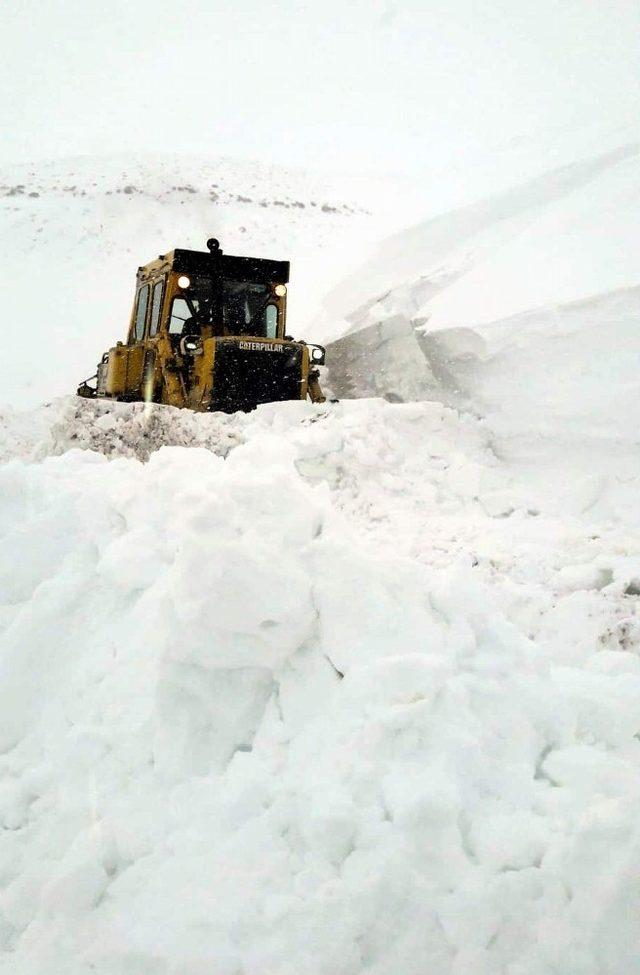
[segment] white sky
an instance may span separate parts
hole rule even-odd
[[[8,0],[3,6],[0,40],[0,109],[5,136],[1,151],[5,160],[140,150],[208,153],[260,157],[268,161],[358,171],[416,171],[438,152],[466,154],[538,132],[581,125],[589,121],[627,119],[638,109],[638,45],[640,37],[640,4],[635,0],[304,0],[175,0]]]

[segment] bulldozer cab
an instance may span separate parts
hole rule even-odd
[[[286,305],[289,262],[225,255],[215,239],[207,241],[207,252],[176,249],[138,268],[134,303],[125,344],[119,343],[105,354],[97,368],[95,388],[85,381],[77,391],[82,396],[151,401],[200,410],[249,410],[264,402],[310,397],[315,402],[325,401],[318,383],[317,366],[324,362],[324,348],[294,341],[286,335]]]
[[[159,331],[166,330],[174,344],[179,338],[190,335],[251,336],[266,338],[284,338],[287,284],[289,279],[289,262],[231,256],[223,254],[216,240],[208,241],[209,253],[177,249],[138,269],[136,295],[131,320],[127,344],[131,345],[156,336]]]

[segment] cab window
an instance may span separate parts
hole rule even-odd
[[[147,284],[142,287],[138,293],[134,331],[135,341],[140,341],[143,337],[145,325],[147,308],[149,296],[150,286]]]
[[[222,315],[226,334],[233,335],[242,335],[267,336],[266,310],[269,299],[269,288],[265,285],[242,281],[225,280],[223,286],[223,296]]]
[[[152,337],[156,335],[158,331],[160,315],[162,304],[164,280],[160,280],[153,287],[151,311],[149,332],[149,336]]]
[[[267,304],[265,311],[265,317],[266,337],[271,338],[277,338],[278,311],[277,305],[272,304]]]
[[[175,297],[172,303],[169,325],[169,333],[178,335],[182,334],[184,326],[187,321],[191,321],[192,317],[190,310],[185,299],[181,297]],[[198,309],[198,302],[197,299],[192,302],[196,312]]]

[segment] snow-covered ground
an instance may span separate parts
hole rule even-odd
[[[622,485],[613,470],[595,500],[592,478],[576,478],[556,497],[497,458],[485,422],[436,403],[394,404],[368,399],[325,407],[279,403],[247,416],[196,416],[169,408],[97,404],[66,399],[32,415],[30,425],[9,412],[2,421],[2,579],[0,915],[6,970],[14,975],[160,975],[263,975],[390,975],[395,972],[441,975],[627,975],[640,970],[638,943],[640,844],[640,627],[636,611],[640,582],[640,524],[635,503],[640,478]]]
[[[640,625],[639,278],[636,271],[638,149],[628,140],[527,162],[519,185],[510,167],[479,203],[450,184],[451,211],[441,215],[425,187],[425,221],[401,232],[420,212],[385,185],[361,189],[236,163],[153,163],[83,162],[4,178],[11,233],[3,257],[16,284],[4,359],[0,447],[0,972],[25,975],[640,975]],[[249,415],[199,415],[156,406],[92,403],[65,396],[22,413],[13,406],[64,392],[124,328],[133,266],[174,244],[197,246],[215,232],[229,250],[294,259],[291,312],[319,339],[332,338],[329,379],[344,399],[338,404],[271,404]],[[32,335],[43,351],[34,363]]]

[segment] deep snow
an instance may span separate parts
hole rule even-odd
[[[640,442],[640,277],[634,255],[640,232],[640,141],[631,141],[554,169],[475,204],[420,223],[385,240],[358,275],[345,279],[326,300],[328,308],[352,307],[345,320],[335,319],[335,341],[329,345],[329,382],[339,396],[383,396],[392,401],[429,400],[446,403],[483,418],[497,456],[519,466],[521,477],[547,483],[548,493],[572,494],[574,477],[592,485],[590,504],[597,504],[601,483],[618,479],[620,501],[631,509],[636,502],[625,487],[637,477]],[[363,302],[365,281],[370,298]]]
[[[635,243],[640,235],[639,140],[572,163],[467,207],[425,221],[384,240],[360,272],[337,285],[327,300],[327,309],[351,309],[342,321],[336,316],[330,356],[333,386],[340,395],[383,395],[401,399],[432,398],[500,416],[500,422],[538,433],[551,424],[554,436],[578,421],[583,431],[606,425],[618,432],[621,411],[630,418],[629,430],[639,418],[635,389],[639,357],[640,280],[635,259]],[[526,367],[527,383],[518,381]]]
[[[453,181],[441,194],[458,209],[435,217],[439,187],[423,188],[427,220],[376,245],[379,235],[418,215],[409,193],[401,205],[389,180],[352,195],[342,182],[225,161],[76,161],[5,174],[7,312],[0,442],[0,970],[11,975],[618,975],[640,974],[640,750],[639,283],[633,257],[637,217],[637,147],[604,142],[545,161],[525,152],[520,186],[511,166],[496,169],[492,196],[471,203]],[[60,398],[23,413],[13,407],[68,390],[125,327],[133,266],[174,243],[197,246],[214,231],[230,249],[293,258],[292,319],[307,338],[331,339],[329,381],[346,400],[334,405],[273,404],[248,415],[227,416]]]
[[[637,935],[640,822],[640,647],[637,513],[618,504],[615,474],[595,513],[579,477],[559,500],[497,459],[484,421],[434,403],[395,405],[372,399],[320,408],[305,404],[273,404],[247,416],[196,416],[167,408],[83,403],[69,398],[40,411],[25,437],[23,416],[3,416],[2,510],[1,857],[4,969],[12,975],[206,973],[491,975],[627,975],[640,969]],[[180,444],[190,428],[198,447],[158,446],[161,441]]]

